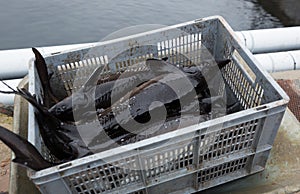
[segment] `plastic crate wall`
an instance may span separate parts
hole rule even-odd
[[[125,146],[126,150],[116,148],[38,172],[31,172],[30,177],[43,193],[150,193],[193,192],[201,190],[261,171],[264,167],[284,112],[288,99],[276,84],[257,65],[252,55],[241,46],[234,37],[233,32],[226,22],[221,17],[212,17],[182,24],[167,28],[97,45],[94,47],[62,53],[46,57],[48,69],[52,75],[51,82],[56,93],[63,97],[70,94],[84,82],[89,74],[99,65],[111,64],[106,70],[107,74],[127,68],[132,64],[150,57],[162,57],[169,56],[173,63],[181,65],[187,65],[191,62],[177,53],[188,53],[195,61],[199,60],[199,50],[203,44],[211,53],[215,59],[231,58],[232,62],[221,71],[225,81],[242,105],[245,110],[229,115],[162,135]],[[31,114],[29,119],[30,139],[41,149],[41,141],[31,107]],[[40,96],[39,82],[36,78],[33,66],[31,65],[30,75],[31,91]],[[129,53],[121,53],[129,44],[132,48]],[[177,29],[184,31],[182,35],[173,32]],[[155,46],[142,47],[138,44]],[[120,57],[114,57],[120,53]],[[79,79],[75,83],[73,79]]]

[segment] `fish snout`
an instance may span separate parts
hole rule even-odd
[[[49,109],[49,112],[56,115],[56,116],[59,115],[64,114],[66,111],[66,106],[64,105],[60,105],[62,106],[56,106]]]

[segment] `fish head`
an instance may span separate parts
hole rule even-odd
[[[54,116],[58,118],[62,121],[74,121],[74,117],[73,114],[77,111],[81,109],[86,109],[86,107],[90,104],[89,101],[89,97],[88,93],[76,92],[78,93],[74,93],[70,96],[61,101],[54,105],[49,109],[50,113],[54,115]]]
[[[56,117],[62,120],[69,120],[71,117],[71,120],[75,120],[73,118],[73,114],[72,99],[71,97],[67,97],[67,98],[57,103],[50,108],[49,111],[52,114]]]

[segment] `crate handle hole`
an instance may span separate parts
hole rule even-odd
[[[68,164],[64,164],[58,167],[60,169],[62,169],[72,166],[72,163],[66,163]]]
[[[265,105],[263,106],[257,107],[256,110],[258,111],[269,108]]]

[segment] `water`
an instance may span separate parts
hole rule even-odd
[[[106,0],[91,0],[86,2],[77,0],[68,1],[56,0],[47,1],[33,0],[25,0],[21,1],[13,0],[1,2],[0,11],[0,49],[7,49],[57,45],[78,43],[93,42],[100,40],[107,35],[122,28],[142,24],[157,24],[170,25],[205,17],[215,15],[220,15],[224,17],[234,30],[243,30],[265,28],[281,27],[282,25],[279,20],[269,14],[254,0],[191,0],[187,1],[181,0],[171,0],[167,1],[157,0],[141,0],[137,1],[131,0],[124,1]]]

